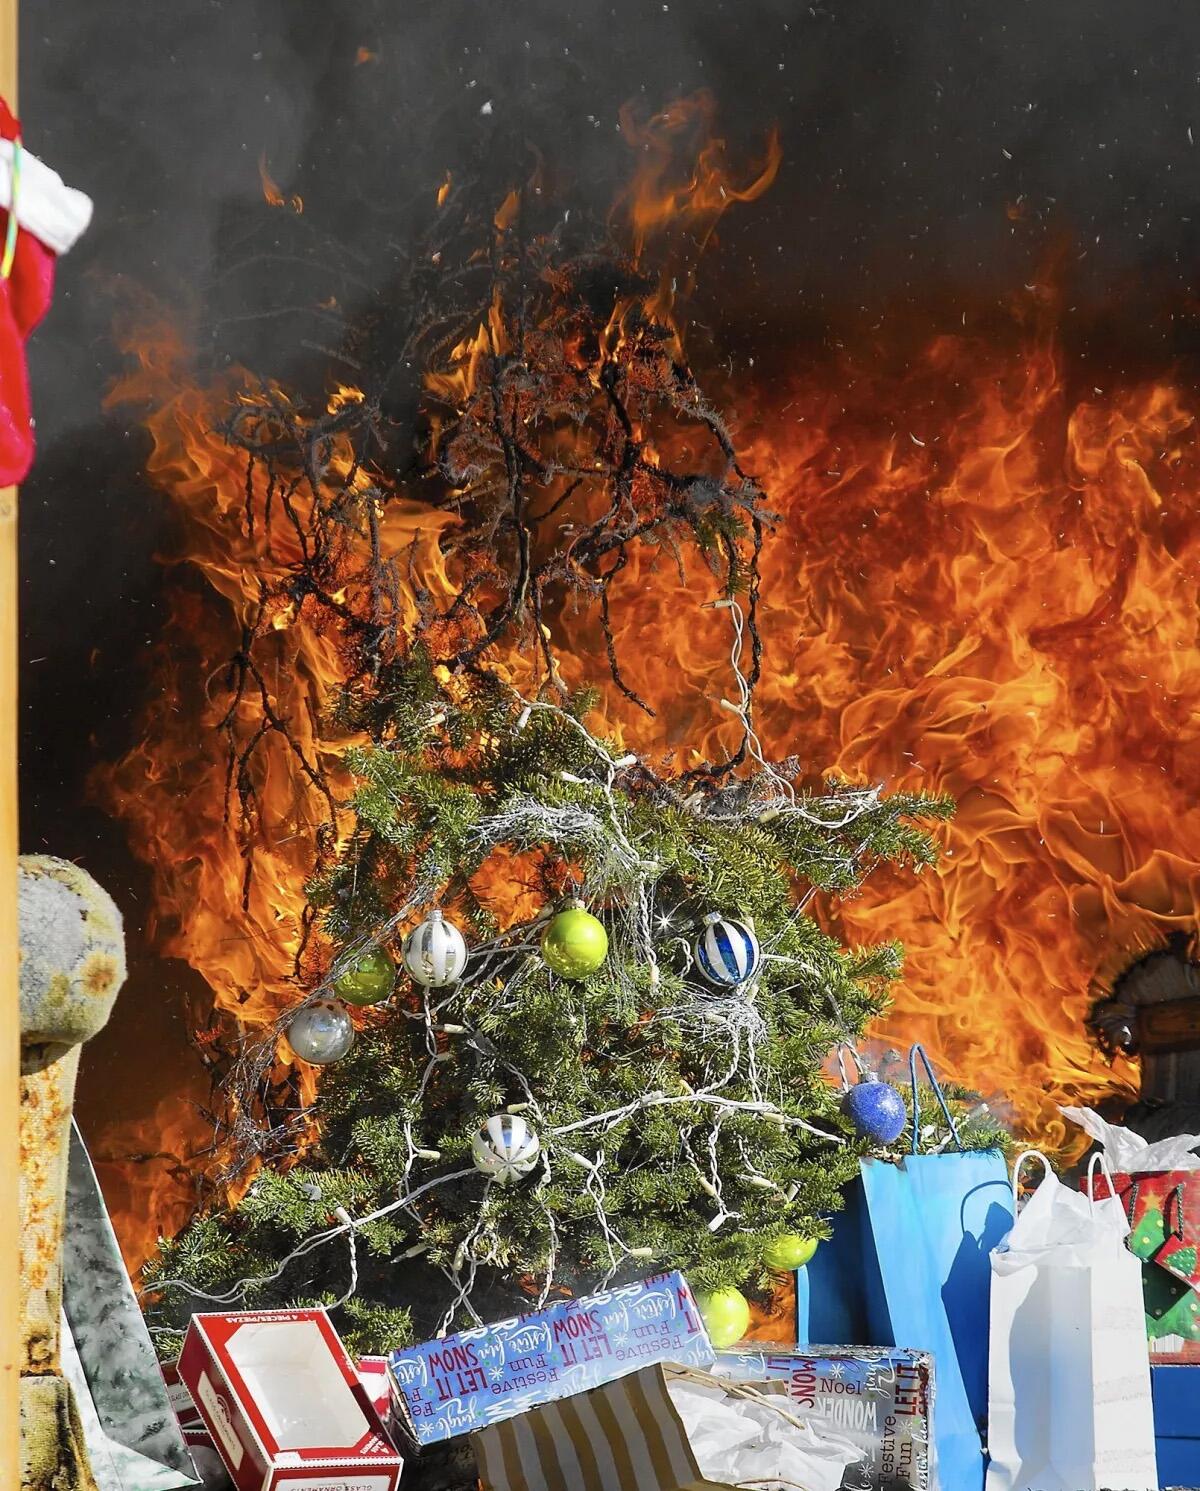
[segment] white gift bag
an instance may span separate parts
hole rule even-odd
[[[1045,1174],[1003,1243],[992,1252],[987,1491],[1158,1491],[1140,1262],[1124,1245],[1129,1225],[1115,1195],[1095,1201],[1059,1182],[1042,1155],[1030,1150],[1019,1157],[1013,1175],[1014,1193],[1021,1164],[1031,1154],[1042,1160]]]

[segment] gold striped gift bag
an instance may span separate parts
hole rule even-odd
[[[720,1491],[716,1483],[704,1480],[668,1393],[663,1367],[654,1365],[616,1381],[540,1406],[471,1435],[484,1491]]]

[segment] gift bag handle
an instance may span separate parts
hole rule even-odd
[[[1025,1161],[1032,1157],[1041,1161],[1043,1168],[1043,1179],[1052,1173],[1052,1169],[1046,1156],[1041,1151],[1034,1149],[1027,1149],[1019,1154],[1014,1164],[1011,1179],[1011,1187],[1013,1199],[1013,1209],[1015,1217],[1018,1207],[1018,1187],[1020,1172]]]
[[[1134,1216],[1137,1206],[1140,1189],[1140,1180],[1133,1178],[1125,1194],[1124,1202],[1128,1223],[1131,1230],[1134,1226]]]
[[[919,1053],[923,1062],[928,1079],[939,1104],[957,1148],[961,1151],[963,1147],[954,1119],[951,1114],[929,1058],[922,1045],[916,1043],[910,1048],[909,1061],[912,1103],[911,1153],[915,1155],[919,1150],[919,1128],[916,1060]]]
[[[1091,1211],[1094,1215],[1096,1198],[1096,1171],[1100,1170],[1109,1184],[1110,1198],[1120,1200],[1111,1166],[1104,1151],[1097,1150],[1090,1156],[1087,1173],[1087,1193]]]
[[[1182,1241],[1184,1237],[1185,1228],[1184,1217],[1184,1183],[1177,1184],[1167,1198],[1167,1202],[1164,1208],[1164,1227],[1168,1235]],[[1173,1200],[1174,1206],[1175,1222],[1167,1229],[1167,1213]]]

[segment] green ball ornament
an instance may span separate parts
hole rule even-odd
[[[770,1269],[781,1272],[789,1272],[803,1267],[811,1260],[818,1246],[818,1240],[798,1233],[785,1233],[770,1239],[763,1249],[763,1259]]]
[[[555,915],[542,933],[541,955],[551,970],[563,977],[574,980],[582,979],[600,967],[607,955],[608,939],[604,925],[580,905],[575,905]]]
[[[375,1004],[385,999],[392,993],[396,978],[396,967],[388,953],[383,948],[373,948],[334,981],[334,990],[345,1003],[361,1007]]]
[[[745,1336],[751,1321],[751,1311],[749,1303],[741,1292],[735,1288],[727,1287],[708,1294],[699,1295],[696,1302],[713,1347],[718,1350],[727,1349]]]

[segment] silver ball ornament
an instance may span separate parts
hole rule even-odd
[[[335,1062],[345,1056],[354,1045],[355,1029],[348,1010],[338,1000],[318,999],[300,1009],[287,1025],[286,1036],[289,1044],[297,1057],[313,1065],[325,1065]]]
[[[540,1142],[536,1134],[523,1118],[514,1115],[500,1114],[489,1118],[476,1135],[472,1144],[472,1158],[476,1167],[502,1185],[512,1184],[536,1166],[540,1151]]]

